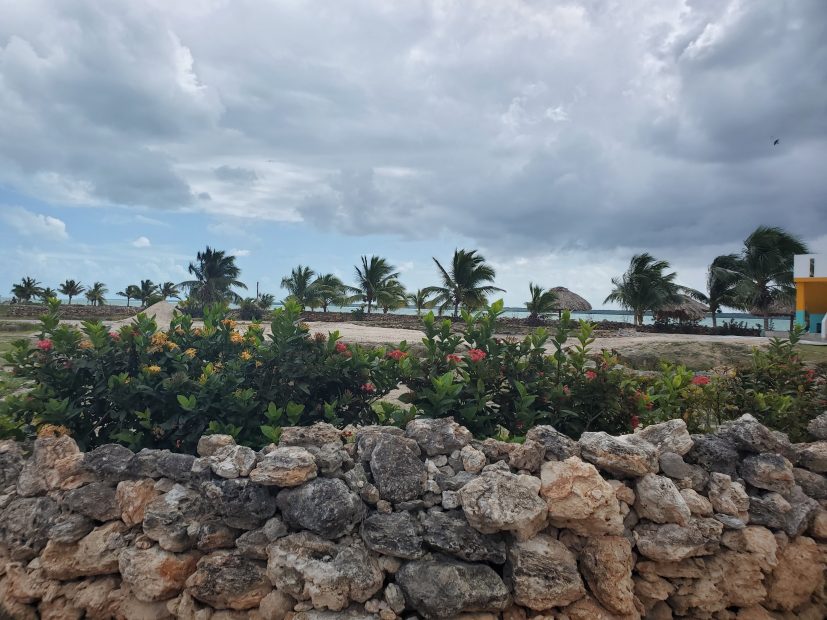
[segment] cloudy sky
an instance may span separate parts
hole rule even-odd
[[[521,0],[317,1],[204,0],[0,1],[0,295],[25,274],[52,286],[67,278],[104,281],[113,292],[142,278],[182,281],[189,261],[207,244],[235,253],[245,281],[283,297],[277,283],[298,262],[349,279],[360,254],[380,254],[398,266],[409,289],[432,284],[436,276],[431,256],[447,260],[455,247],[477,248],[494,264],[508,304],[522,304],[529,281],[574,288],[598,307],[634,252],[645,250],[672,262],[682,283],[702,287],[706,265],[715,255],[736,250],[756,224],[782,225],[827,253],[827,3],[823,0]]]

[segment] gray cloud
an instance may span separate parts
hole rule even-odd
[[[639,0],[610,4],[593,0],[545,3],[512,0],[391,4],[365,0],[319,9],[303,2],[267,5],[249,0],[184,3],[79,2],[68,4],[0,1],[8,18],[0,24],[0,117],[15,121],[0,123],[0,183],[58,202],[119,204],[192,209],[234,217],[306,222],[351,234],[396,233],[409,236],[462,235],[500,255],[645,247],[657,249],[736,244],[758,223],[781,224],[809,238],[825,234],[827,134],[827,5],[821,0],[671,0],[655,3]]]

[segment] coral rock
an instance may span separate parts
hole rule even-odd
[[[353,530],[360,522],[364,514],[364,505],[359,497],[347,488],[344,482],[338,479],[316,478],[299,487],[279,491],[276,502],[287,524],[296,529],[305,529],[325,538],[336,539]]]
[[[577,567],[577,561],[573,553],[562,543],[546,535],[540,534],[529,540],[514,543],[508,547],[508,559],[505,570],[506,577],[511,583],[514,593],[514,599],[517,604],[535,610],[543,610],[570,604],[583,596],[585,589]]]
[[[259,484],[268,486],[293,487],[300,485],[317,476],[317,466],[314,457],[307,449],[296,446],[278,447],[266,454],[249,474],[251,480]]]
[[[601,604],[615,614],[635,614],[634,585],[632,578],[633,557],[631,544],[626,538],[618,536],[591,537],[580,553],[580,568],[591,591]]]
[[[402,502],[416,499],[425,492],[426,484],[428,479],[426,465],[420,460],[419,456],[403,438],[390,435],[385,435],[372,451],[370,459],[370,469],[381,498],[394,503]]]
[[[488,471],[464,486],[459,491],[460,499],[464,513],[470,525],[482,533],[491,534],[501,531],[512,531],[521,541],[529,538],[542,529],[546,522],[548,511],[547,505],[539,496],[539,479],[497,471]]]
[[[619,476],[640,477],[648,473],[654,473],[658,471],[657,449],[651,444],[636,435],[626,435],[615,437],[603,432],[584,432],[580,439],[581,454],[583,459],[594,464],[600,469]]]
[[[248,476],[252,470],[256,463],[256,454],[252,449],[245,446],[231,445],[227,445],[217,450],[210,458],[210,465],[213,472],[217,475],[223,478],[231,479]]]
[[[746,482],[754,487],[781,493],[789,492],[795,484],[792,464],[785,458],[779,454],[766,454],[752,455],[744,458],[740,465],[740,474]]]
[[[650,425],[638,431],[636,435],[655,446],[659,456],[665,452],[671,452],[682,456],[689,452],[693,446],[694,442],[688,432],[686,424],[684,420],[678,418],[661,423]]]
[[[94,529],[75,544],[63,544],[52,541],[48,543],[40,556],[41,566],[48,577],[60,580],[69,580],[88,576],[112,574],[119,571],[119,555],[129,542],[124,534],[128,528],[121,521],[113,521]]]
[[[169,599],[181,592],[189,575],[195,571],[200,554],[193,552],[175,554],[154,546],[144,551],[130,546],[119,555],[119,570],[124,582],[128,584],[134,596],[139,600],[149,602]]]
[[[146,506],[157,498],[159,494],[155,487],[155,483],[151,478],[137,481],[123,481],[118,484],[115,497],[121,520],[130,526],[143,522],[145,514]]]
[[[408,512],[396,512],[389,514],[374,513],[367,517],[362,523],[360,534],[368,548],[378,553],[406,559],[414,559],[424,556],[422,529],[418,521]]]
[[[719,547],[719,542],[723,529],[723,525],[714,519],[692,518],[687,526],[670,523],[664,524],[645,523],[637,526],[634,531],[638,551],[644,556],[654,560],[668,562],[676,562],[690,557],[708,555],[715,553]]]
[[[405,436],[415,440],[423,451],[429,456],[443,454],[447,455],[456,450],[460,450],[471,441],[472,435],[470,431],[457,423],[450,417],[433,419],[425,418],[418,418],[408,422],[405,431]]]
[[[774,610],[794,611],[806,604],[814,593],[824,586],[824,560],[818,546],[811,538],[799,537],[790,542],[786,547],[778,553],[778,564],[767,580],[768,599],[766,606]]]
[[[495,534],[484,534],[471,527],[461,511],[452,511],[428,513],[422,517],[423,537],[426,544],[433,549],[452,555],[469,562],[487,562],[497,564],[503,564],[506,560],[506,546],[502,536]]]
[[[196,541],[198,527],[205,511],[205,503],[201,495],[195,491],[176,484],[169,492],[151,501],[146,505],[143,523],[143,531],[150,538],[157,541],[162,548],[169,551],[178,552],[185,551],[193,546]]]
[[[686,525],[691,517],[691,512],[678,489],[669,478],[652,474],[648,474],[637,481],[635,509],[639,517],[659,523],[677,523],[681,525]]]
[[[542,445],[545,451],[543,456],[547,460],[564,460],[574,456],[580,457],[580,447],[578,443],[549,425],[541,425],[531,428],[526,434],[526,440],[530,440],[538,443]]]

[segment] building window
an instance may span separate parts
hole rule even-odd
[[[814,277],[815,273],[815,258],[810,258],[809,261],[809,275],[810,277]]]

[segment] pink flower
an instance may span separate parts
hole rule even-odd
[[[707,385],[710,381],[710,377],[702,375],[697,375],[692,378],[691,384],[701,386]]]
[[[387,357],[399,361],[409,356],[408,352],[403,351],[398,349],[388,352]]]
[[[564,385],[562,389],[563,392],[565,396],[569,396],[571,395],[571,391],[569,387],[566,385]]]
[[[110,338],[115,341],[119,341],[120,339],[120,333],[118,332],[114,332],[114,331],[109,333]]]
[[[348,350],[346,344],[342,342],[336,342],[335,347],[336,352],[340,353],[344,353]]]
[[[44,351],[50,351],[53,347],[53,341],[50,339],[41,339],[37,341],[36,346],[39,350]]]
[[[587,380],[591,381],[597,378],[597,373],[593,370],[590,369],[585,371],[585,376]]]
[[[486,355],[485,351],[478,349],[471,349],[468,351],[468,355],[472,362],[478,362],[484,359]]]
[[[446,361],[456,364],[460,363],[462,359],[459,355],[453,354],[450,354],[446,355]]]
[[[376,389],[375,385],[371,383],[365,383],[360,386],[362,390],[363,391],[367,393],[373,393],[377,390]]]

